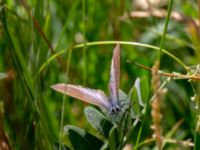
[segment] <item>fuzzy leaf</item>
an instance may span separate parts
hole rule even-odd
[[[135,114],[139,114],[140,112],[140,106],[138,100],[137,94],[137,90],[134,86],[133,88],[131,98],[133,102],[133,110]]]
[[[141,90],[140,82],[141,82],[140,78],[137,78],[135,82],[135,87],[137,91],[137,98],[140,105],[140,106],[144,107],[144,104],[142,99]]]
[[[149,85],[148,80],[146,76],[143,76],[141,79],[140,85],[141,95],[143,102],[146,103],[148,99],[149,95]]]
[[[96,109],[92,107],[89,106],[85,108],[84,112],[87,119],[89,121],[93,128],[94,128],[99,132],[102,134],[103,134],[104,137],[108,138],[108,136],[109,132],[112,127],[112,123],[108,120],[106,118],[103,114]]]
[[[100,149],[102,147],[103,143],[103,141],[102,141],[96,137],[94,136],[82,129],[74,126],[68,125],[64,127],[64,133],[68,134],[70,141],[75,150],[89,150],[87,149],[93,150]]]
[[[130,99],[128,95],[121,90],[119,90],[119,100],[122,106],[122,110],[123,109],[125,110],[129,108],[130,104]]]

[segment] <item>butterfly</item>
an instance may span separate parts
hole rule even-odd
[[[101,108],[103,108],[109,111],[110,113],[115,114],[121,111],[121,105],[119,99],[119,88],[120,68],[120,46],[118,43],[115,48],[114,48],[111,65],[110,74],[110,78],[108,86],[109,91],[110,95],[108,98],[103,91],[89,88],[78,85],[67,84],[61,83],[52,85],[51,88],[57,91],[75,98],[85,102],[91,104],[95,105]]]

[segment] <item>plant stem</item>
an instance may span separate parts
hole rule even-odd
[[[168,5],[167,17],[166,17],[164,29],[161,40],[160,47],[158,54],[158,60],[162,59],[161,58],[163,48],[165,39],[165,37],[167,30],[170,18],[170,16],[172,9],[173,4],[173,0],[170,0],[169,7]]]
[[[57,57],[61,55],[71,49],[75,49],[82,48],[85,46],[103,45],[114,44],[116,44],[131,45],[143,47],[149,48],[154,50],[158,50],[157,51],[161,48],[152,45],[141,43],[135,42],[119,41],[94,41],[96,42],[91,42],[78,44],[72,47],[65,49],[62,50],[53,55],[44,63],[43,64],[40,68],[38,73],[40,74],[47,65]],[[164,49],[162,49],[163,54],[164,53],[173,59],[177,62],[182,66],[183,66],[184,69],[188,71],[189,70],[188,66],[183,63],[185,62],[183,62],[178,58],[166,50]]]

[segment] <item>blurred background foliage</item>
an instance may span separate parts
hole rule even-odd
[[[159,17],[150,13],[155,10],[162,11],[167,12],[168,0],[147,1],[131,0],[103,0],[99,1],[87,0],[47,0],[43,1],[35,0],[0,0],[0,98],[1,106],[0,125],[1,141],[5,141],[14,149],[52,149],[55,143],[59,142],[61,118],[61,111],[63,104],[63,99],[66,99],[64,106],[64,125],[71,124],[85,129],[90,132],[98,135],[86,120],[83,114],[83,110],[86,105],[81,102],[54,92],[50,87],[52,84],[63,82],[78,84],[97,89],[101,89],[108,92],[107,88],[112,52],[115,44],[101,44],[93,46],[87,46],[71,50],[69,49],[79,43],[101,41],[128,41],[137,42],[154,45],[159,47],[165,21],[165,15]],[[174,0],[173,11],[181,15],[181,20],[174,17],[171,18],[166,37],[164,48],[181,60],[188,66],[197,65],[200,60],[200,51],[198,21],[198,8],[197,1],[193,0]],[[176,123],[182,119],[184,120],[173,136],[178,139],[190,139],[194,140],[194,135],[196,116],[195,106],[190,97],[194,95],[191,85],[187,80],[174,80],[167,84],[168,92],[165,97],[162,104],[163,120],[163,133],[167,134]],[[137,62],[151,67],[155,60],[157,53],[151,49],[138,46],[125,45],[121,45],[121,67],[120,88],[127,93],[128,93],[133,84],[136,77],[147,76],[150,83],[150,73],[125,61],[128,60]],[[161,69],[167,72],[177,72],[186,73],[186,71],[182,66],[164,53],[161,60]],[[152,131],[150,128],[151,122],[150,112],[148,112],[149,118],[146,122],[141,135],[141,141],[151,137]],[[38,71],[43,64],[48,62],[50,57],[63,49],[67,49],[64,53],[55,58],[43,68],[41,72]],[[146,12],[146,17],[139,14],[134,15],[135,12]],[[63,137],[63,142],[69,144],[67,137]],[[145,145],[146,148],[152,145]]]

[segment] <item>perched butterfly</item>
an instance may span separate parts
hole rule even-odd
[[[119,99],[119,86],[120,66],[120,46],[119,44],[114,48],[111,66],[110,75],[110,79],[108,87],[109,89],[110,95],[111,96],[107,97],[104,92],[100,90],[96,90],[85,87],[78,85],[65,84],[63,83],[52,85],[51,88],[52,88],[56,91],[60,92],[78,99],[83,101],[87,103],[93,104],[100,107],[105,109],[109,111],[109,112],[113,114],[121,111],[121,105]]]

